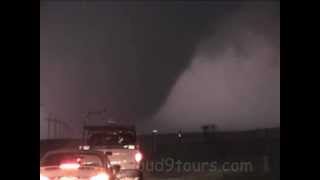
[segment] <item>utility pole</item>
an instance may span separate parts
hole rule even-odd
[[[47,125],[48,131],[47,129],[48,137],[46,138],[50,139],[51,137],[51,118],[52,114],[50,113],[47,119],[47,123],[48,127]]]
[[[57,122],[56,118],[53,119],[54,127],[54,139],[58,138],[57,137]]]
[[[64,124],[61,124],[60,127],[61,138],[64,138],[64,126],[61,126]]]
[[[58,124],[58,137],[61,138],[62,138],[62,122]]]
[[[48,125],[48,139],[51,138],[51,134],[53,134],[53,137],[54,139],[59,138],[64,136],[64,129],[66,129],[71,130],[70,126],[69,126],[64,122],[60,120],[59,120],[51,115],[50,116],[47,121]],[[51,133],[52,127],[52,122],[53,124],[53,133]]]
[[[68,123],[62,121],[57,119],[58,118],[54,117],[52,113],[49,113],[47,117],[45,119],[47,123],[47,139],[56,138],[63,138],[65,137],[67,133],[65,132],[71,132],[72,128],[68,125]],[[42,107],[45,105],[40,103],[40,107]],[[52,128],[52,124],[53,122],[53,126]]]
[[[88,120],[89,120],[90,112],[87,112],[84,118],[83,124],[82,135],[82,143],[85,144],[86,144],[85,130],[84,129],[86,125]]]

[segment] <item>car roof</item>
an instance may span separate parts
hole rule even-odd
[[[102,152],[94,150],[86,150],[70,149],[55,149],[57,150],[53,150],[47,153],[65,153],[63,152],[70,153],[68,152],[73,153],[92,153],[103,154]]]

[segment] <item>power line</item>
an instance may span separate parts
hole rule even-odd
[[[72,128],[70,127],[68,123],[58,119],[55,117],[53,117],[51,113],[47,119],[48,127],[48,139],[50,139],[52,134],[53,134],[53,138],[58,138],[56,137],[60,136],[64,137],[66,133],[63,132],[68,132],[72,131]],[[52,128],[52,123],[53,125],[53,133],[51,132]]]

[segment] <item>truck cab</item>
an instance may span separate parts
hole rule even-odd
[[[141,180],[143,177],[141,170],[141,163],[143,156],[139,148],[137,141],[136,131],[134,126],[112,125],[107,125],[103,126],[84,126],[84,139],[85,143],[90,150],[100,151],[107,155],[110,160],[111,166],[117,166],[119,170],[118,171],[117,176],[119,179],[126,178],[132,178],[136,180]]]

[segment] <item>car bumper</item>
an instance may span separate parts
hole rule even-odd
[[[121,180],[137,180],[142,177],[142,171],[136,169],[130,170],[132,169],[124,169],[126,170],[121,170],[117,173],[116,177]]]

